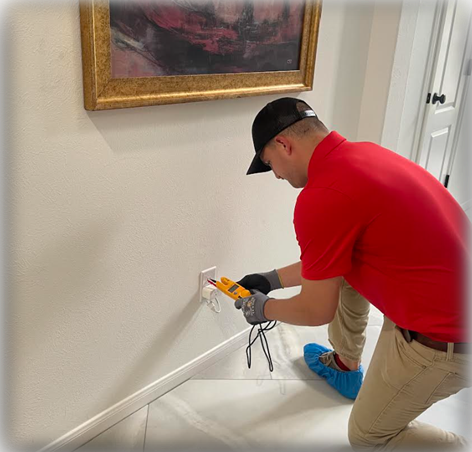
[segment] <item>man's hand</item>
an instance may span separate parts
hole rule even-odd
[[[247,275],[245,276],[239,281],[237,283],[248,290],[251,291],[255,290],[267,295],[271,291],[282,288],[282,285],[278,274],[276,270],[265,273],[259,273]]]
[[[264,308],[265,304],[269,298],[268,296],[258,291],[254,291],[250,297],[242,298],[235,301],[235,305],[236,309],[241,309],[245,317],[247,322],[254,325],[270,321],[264,316]]]

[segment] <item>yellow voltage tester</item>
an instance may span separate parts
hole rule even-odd
[[[241,298],[245,298],[251,296],[251,292],[233,281],[225,277],[221,277],[221,281],[215,281],[215,284],[218,289],[225,294],[235,300]]]

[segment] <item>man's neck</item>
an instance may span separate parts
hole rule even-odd
[[[328,136],[330,132],[329,131],[327,132],[318,132],[310,136],[309,140],[307,140],[306,147],[306,157],[307,155],[306,163],[306,167],[308,171],[308,166],[314,152],[317,146]]]

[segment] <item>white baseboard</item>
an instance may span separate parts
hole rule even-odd
[[[39,452],[71,451],[79,447],[132,414],[196,375],[241,346],[247,341],[247,337],[250,327],[241,332],[181,367],[116,404],[43,448]]]

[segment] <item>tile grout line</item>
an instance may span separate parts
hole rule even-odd
[[[80,452],[81,447],[82,448],[110,430],[114,428],[126,420],[133,416],[141,410],[143,408],[140,408],[127,416],[121,420],[112,425],[103,431],[99,433],[79,446],[73,449],[73,452]],[[147,427],[147,417],[146,419],[146,429]],[[148,414],[149,412],[149,404],[148,406]]]
[[[148,404],[147,407],[147,412],[145,428],[144,434],[143,447],[143,452],[145,451],[147,435],[148,427],[149,414],[150,408],[150,404]]]
[[[255,382],[264,381],[325,381],[325,379],[321,377],[315,378],[295,378],[291,377],[287,378],[281,377],[276,378],[274,377],[264,379],[256,378],[214,378],[196,379],[188,380],[188,382],[193,381],[204,382],[202,381],[214,382],[243,381],[257,381]]]
[[[199,379],[191,379],[186,382],[197,381],[270,381],[273,379],[271,378],[201,378]]]

